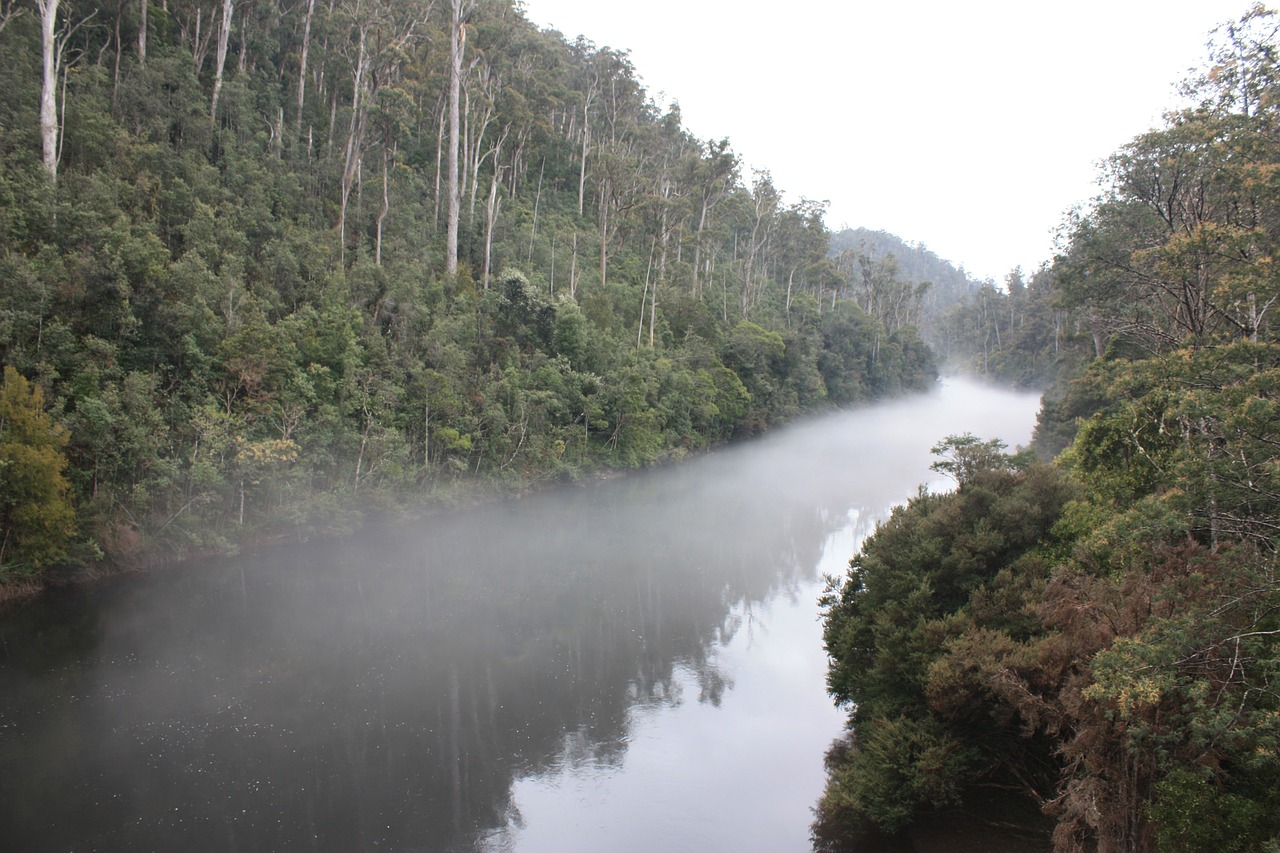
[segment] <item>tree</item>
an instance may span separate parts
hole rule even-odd
[[[74,513],[70,499],[70,486],[64,472],[68,464],[63,451],[69,436],[45,413],[43,394],[39,386],[33,386],[12,367],[5,366],[3,386],[0,390],[0,585],[36,579],[41,569],[62,559],[74,533]]]
[[[215,66],[210,111],[211,120],[216,123],[219,97],[222,89],[225,63],[229,45],[231,28],[233,20],[233,0],[222,0],[221,15],[215,51]]]
[[[818,808],[819,826],[836,829],[862,817],[889,831],[901,830],[926,809],[957,804],[969,793],[984,788],[1015,791],[1032,802],[1048,800],[1056,780],[1052,741],[1024,735],[1018,719],[1003,709],[983,670],[983,656],[1041,632],[1034,611],[1050,569],[1055,526],[1077,490],[1056,468],[1034,464],[1014,470],[1019,461],[995,452],[996,444],[968,436],[942,443],[982,449],[960,490],[942,494],[922,492],[898,509],[866,540],[844,578],[832,578],[823,597],[824,640],[830,659],[827,687],[838,703],[850,707],[851,747],[831,756],[828,788]]]
[[[59,60],[61,56],[57,34],[57,15],[59,0],[36,0],[41,22],[42,84],[39,105],[39,114],[43,163],[51,181],[57,181],[59,126],[56,103],[56,95]]]
[[[1014,461],[1002,452],[1006,446],[1002,441],[995,439],[983,441],[969,432],[962,435],[950,435],[930,451],[941,458],[930,465],[931,470],[944,474],[956,482],[962,488],[981,472],[1011,467]]]
[[[460,106],[467,21],[478,0],[450,0],[448,104],[448,154],[447,158],[448,180],[447,187],[448,197],[445,272],[448,276],[456,276],[458,263],[458,237],[462,190],[460,179],[459,152],[462,134]]]
[[[26,10],[16,8],[17,0],[3,0],[0,3],[0,33],[13,20],[20,16]]]

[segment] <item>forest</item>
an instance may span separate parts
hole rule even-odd
[[[823,602],[830,694],[850,711],[849,736],[828,755],[828,784],[813,831],[817,850],[842,850],[868,827],[893,835],[957,810],[1018,821],[1056,851],[1276,851],[1280,845],[1280,584],[1277,571],[1280,521],[1280,343],[1271,313],[1280,297],[1274,261],[1280,242],[1280,19],[1258,5],[1213,33],[1207,67],[1181,84],[1186,104],[1104,162],[1100,196],[1066,222],[1061,253],[1032,279],[1052,311],[1035,313],[1039,352],[1066,331],[1074,355],[1061,364],[1040,414],[1034,449],[1011,453],[1001,443],[966,434],[941,439],[934,468],[956,484],[948,493],[920,492],[867,538],[845,576],[831,579]],[[971,354],[1002,370],[1008,341]]]
[[[367,520],[672,460],[812,412],[931,386],[939,364],[916,330],[928,284],[908,281],[863,249],[834,254],[820,201],[788,201],[766,171],[746,175],[728,140],[697,140],[682,127],[678,108],[656,107],[624,52],[534,27],[513,0],[139,0],[105,4],[80,0],[0,2],[0,268],[0,597],[29,593],[47,582],[239,549],[251,543],[345,533]]]
[[[823,598],[831,696],[850,711],[850,738],[834,749],[813,835],[818,849],[839,850],[868,826],[890,833],[994,797],[1023,801],[1060,852],[1280,850],[1279,755],[1280,341],[1270,314],[1280,296],[1280,64],[1276,14],[1259,6],[1214,33],[1207,67],[1183,83],[1186,104],[1104,162],[1101,194],[1064,223],[1060,255],[1041,268],[979,283],[919,245],[873,230],[829,231],[822,201],[789,199],[766,170],[747,174],[728,140],[692,137],[676,108],[655,105],[625,52],[534,27],[515,0],[0,0],[0,538],[0,599],[89,576],[283,540],[340,535],[370,521],[666,462],[817,412],[931,387],[943,366],[1046,392],[1033,451],[1014,451],[975,435],[939,436],[937,470],[956,481],[949,493],[921,492],[882,524]]]

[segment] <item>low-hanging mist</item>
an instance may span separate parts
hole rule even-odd
[[[723,452],[624,479],[433,518],[411,530],[371,533],[339,543],[301,544],[262,555],[59,592],[7,615],[0,625],[0,761],[13,770],[0,783],[0,822],[16,849],[369,849],[464,850],[486,843],[533,850],[549,819],[518,802],[517,783],[552,772],[572,776],[575,763],[607,776],[633,773],[627,754],[642,708],[647,727],[678,718],[663,709],[692,704],[717,710],[717,728],[757,733],[762,723],[732,701],[735,681],[752,676],[726,667],[719,653],[750,620],[751,652],[733,666],[768,655],[779,606],[815,612],[822,557],[834,534],[862,536],[873,520],[931,478],[929,448],[948,434],[967,432],[1016,444],[1028,441],[1037,399],[953,379],[939,393],[815,419]],[[662,835],[695,825],[720,837],[807,837],[807,807],[786,828],[764,813],[759,827],[724,803],[748,793],[808,786],[810,804],[823,784],[819,749],[803,781],[780,777],[765,763],[756,777],[727,779],[713,791],[673,792],[688,821],[651,821],[655,836],[628,838],[612,849],[680,849],[682,838]],[[816,642],[806,652],[814,678],[783,704],[811,706],[818,744],[834,735],[839,718],[821,688],[822,649]],[[599,842],[586,827],[558,840],[558,850],[593,849]],[[766,725],[771,737],[787,738],[808,724]],[[612,807],[641,814],[655,805],[627,801]],[[573,802],[552,807],[572,827]],[[734,826],[707,827],[717,813]]]

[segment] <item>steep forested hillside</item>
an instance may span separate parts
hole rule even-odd
[[[727,140],[699,141],[648,99],[625,53],[536,29],[512,0],[175,0],[116,3],[42,0],[0,6],[0,363],[8,366],[0,431],[0,582],[11,590],[61,561],[132,560],[230,547],[254,536],[344,529],[372,506],[458,492],[458,481],[508,489],[599,468],[644,465],[761,429],[815,407],[844,404],[929,384],[933,358],[908,324],[871,316],[852,299],[847,278],[830,260],[821,204],[785,202],[766,172],[743,176]]]
[[[864,264],[867,268],[865,275],[874,278],[876,264],[888,264],[893,275],[901,281],[917,285],[927,284],[920,298],[922,316],[928,318],[963,300],[981,285],[963,269],[939,257],[924,245],[909,243],[897,235],[865,228],[848,228],[832,235],[831,249],[843,265]]]
[[[1067,249],[1043,275],[1056,304],[1078,322],[1095,358],[1056,388],[1042,411],[1037,443],[1047,451],[1066,448],[1051,467],[967,435],[940,443],[938,469],[957,479],[953,493],[919,495],[876,531],[825,600],[831,692],[851,709],[851,744],[835,753],[816,831],[822,849],[837,850],[864,821],[895,832],[942,810],[974,806],[1014,791],[1051,818],[1056,851],[1268,851],[1280,841],[1280,580],[1280,340],[1271,313],[1280,298],[1274,260],[1280,247],[1280,30],[1275,13],[1257,7],[1216,32],[1208,69],[1184,84],[1192,104],[1118,151],[1105,165],[1104,193],[1074,221]]]
[[[1020,268],[1012,270],[998,286],[992,281],[978,281],[921,245],[909,244],[893,234],[860,229],[847,229],[832,236],[833,261],[845,275],[860,306],[889,326],[901,317],[917,327],[921,337],[949,368],[1021,387],[1042,389],[1078,364],[1089,351],[1089,337],[1078,316],[1053,294],[1052,270],[1045,268],[1027,277]]]

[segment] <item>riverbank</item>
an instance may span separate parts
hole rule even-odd
[[[655,471],[765,437],[806,420],[834,413],[831,409],[805,412],[760,433],[696,447],[677,447],[641,466],[620,467],[601,460],[563,467],[553,474],[520,472],[437,474],[418,490],[373,488],[357,494],[349,491],[318,493],[292,506],[277,506],[269,518],[251,517],[245,525],[182,529],[182,537],[164,536],[172,518],[151,535],[117,518],[104,532],[79,544],[77,559],[64,562],[38,579],[0,585],[0,605],[27,600],[48,588],[97,582],[119,576],[159,570],[189,563],[263,552],[296,543],[342,541],[360,532],[377,528],[398,529],[453,511],[471,509],[551,490],[583,487],[639,473]],[[942,380],[935,387],[901,394],[896,400],[937,393]],[[849,411],[873,407],[891,400],[870,401]]]

